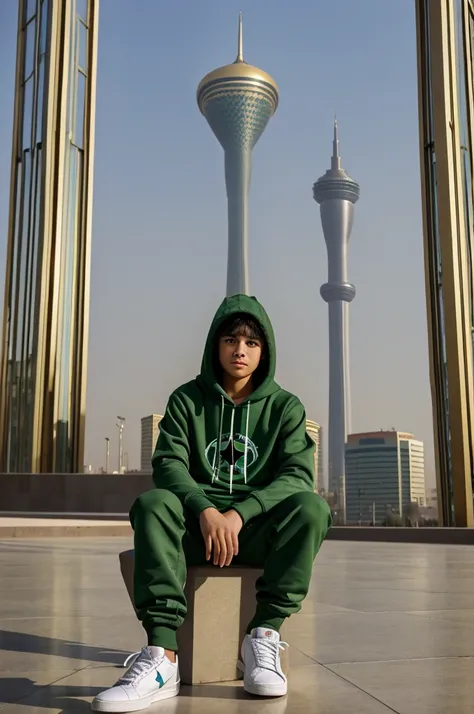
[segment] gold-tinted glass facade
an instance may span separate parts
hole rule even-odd
[[[98,20],[98,0],[19,0],[19,14],[7,259],[0,373],[0,472],[81,472],[83,463],[89,296],[90,252]]]
[[[473,162],[474,134],[473,69],[474,47],[474,2],[470,0],[416,0],[417,26],[420,142],[428,328],[429,337],[430,371],[435,436],[438,495],[441,523],[446,526],[473,526],[472,482],[474,475],[474,385],[473,362],[474,310],[474,259]]]

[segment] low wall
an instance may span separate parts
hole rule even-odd
[[[153,487],[151,475],[133,474],[0,474],[0,511],[7,512],[90,513],[128,513],[132,504],[139,495]]]
[[[335,526],[329,530],[328,539],[333,540],[378,542],[443,544],[452,545],[474,545],[474,528],[438,527],[420,527],[416,528],[398,527],[377,527]]]
[[[132,474],[0,474],[0,512],[67,514],[128,514],[131,506],[138,496],[153,487],[151,475]],[[409,528],[334,526],[327,535],[330,540],[461,544],[474,545],[474,528]]]

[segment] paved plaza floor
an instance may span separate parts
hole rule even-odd
[[[289,695],[280,701],[249,698],[238,683],[184,687],[179,698],[159,703],[146,711],[167,714],[348,714],[381,714],[392,712],[403,714],[474,714],[474,547],[467,546],[325,542],[315,567],[312,588],[301,613],[289,621],[290,664]],[[141,626],[136,622],[118,570],[118,552],[130,546],[130,538],[78,538],[13,539],[0,540],[0,714],[75,714],[89,712],[91,697],[116,681],[125,655],[144,644]]]

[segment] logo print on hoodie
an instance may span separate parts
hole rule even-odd
[[[219,455],[215,455],[218,439],[214,439],[207,447],[205,451],[206,458],[210,466],[217,465],[220,460],[220,465],[218,469],[221,473],[230,474],[230,467],[233,466],[233,474],[244,474],[245,456],[246,451],[246,460],[247,470],[258,459],[258,449],[251,439],[241,434],[235,433],[232,440],[230,433],[224,433],[221,438],[220,444]],[[220,459],[215,457],[220,455]]]

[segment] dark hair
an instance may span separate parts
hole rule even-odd
[[[258,340],[262,343],[262,347],[264,347],[266,343],[264,332],[258,321],[250,315],[243,313],[238,313],[229,316],[220,326],[217,337],[219,339],[224,336],[243,336],[252,339]]]

